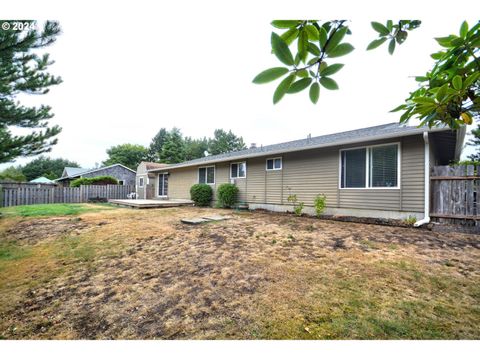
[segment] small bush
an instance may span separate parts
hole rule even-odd
[[[211,204],[213,193],[212,189],[209,185],[205,184],[196,184],[192,186],[190,190],[191,200],[194,201],[195,205],[200,206],[207,206]]]
[[[297,197],[295,194],[293,195],[289,195],[287,199],[288,202],[292,203],[294,208],[294,212],[296,216],[301,216],[304,206],[304,202],[298,202]]]
[[[236,201],[237,193],[238,195],[239,190],[237,186],[233,184],[225,183],[227,184],[222,184],[218,187],[217,192],[218,201],[221,207],[226,207],[230,208],[233,207]]]
[[[118,184],[118,180],[111,176],[97,176],[99,177],[87,178],[81,178],[74,180],[70,183],[70,187],[78,187],[81,185],[116,185]]]
[[[417,218],[415,216],[409,215],[405,220],[404,218],[404,223],[407,225],[412,226],[417,222]]]
[[[323,194],[318,194],[314,200],[314,206],[316,214],[317,217],[323,214],[324,211],[326,206],[326,196]]]

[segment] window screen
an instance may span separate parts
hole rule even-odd
[[[342,172],[341,181],[341,188],[362,188],[366,187],[366,147],[361,149],[348,150],[342,151],[342,161],[341,168]]]
[[[238,164],[234,163],[236,164],[231,164],[231,178],[236,178],[237,176],[238,168]]]
[[[241,178],[245,177],[246,173],[246,163],[243,162],[238,164],[238,177]]]
[[[213,167],[208,167],[207,170],[207,184],[214,184],[215,182],[215,168]]]
[[[199,168],[199,183],[203,184],[206,183],[206,168]]]
[[[281,169],[282,167],[282,159],[278,158],[276,159],[274,159],[274,165],[275,169]]]
[[[273,159],[268,159],[267,162],[267,168],[268,170],[272,170],[274,167],[274,163]]]
[[[385,146],[378,146],[370,148],[370,187],[397,187],[398,183],[398,145],[387,145]]]

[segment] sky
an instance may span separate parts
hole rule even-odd
[[[135,2],[56,2],[19,2],[2,8],[2,18],[56,19],[60,21],[62,33],[48,51],[55,62],[49,71],[64,78],[62,84],[52,88],[48,95],[23,100],[30,104],[41,103],[51,105],[56,116],[49,122],[62,126],[63,130],[49,156],[66,158],[77,162],[83,167],[93,167],[107,158],[106,149],[124,142],[147,146],[160,128],[178,127],[186,137],[211,137],[216,128],[231,130],[250,144],[264,145],[353,129],[398,121],[399,113],[388,113],[391,109],[399,105],[416,86],[413,76],[423,74],[432,67],[433,61],[429,55],[440,48],[432,38],[457,33],[464,16],[446,10],[433,13],[426,2],[405,1],[402,8],[385,6],[385,2],[346,2],[327,8],[318,1],[304,1],[293,9],[290,1],[263,2],[197,1],[156,2],[139,0]],[[286,96],[278,105],[273,105],[272,96],[277,83],[254,85],[251,80],[262,70],[281,65],[270,51],[271,20],[284,18],[348,19],[353,35],[347,39],[356,48],[354,52],[337,60],[346,66],[333,76],[341,88],[335,92],[322,89],[318,104],[313,105],[308,98],[308,92]],[[377,36],[369,22],[400,18],[421,19],[423,25],[410,33],[407,41],[390,56],[385,46],[368,53],[364,48]],[[468,19],[468,14],[478,14],[479,6],[472,2],[466,17],[472,24],[476,19]],[[13,165],[24,164],[32,157],[17,160]],[[414,7],[415,13],[407,13]]]

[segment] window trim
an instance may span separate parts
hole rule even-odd
[[[216,169],[215,165],[212,165],[208,166],[201,166],[197,168],[197,183],[200,184],[199,180],[199,171],[201,168],[205,168],[205,169],[209,168],[213,168],[214,170],[214,181],[213,183],[209,183],[207,182],[208,178],[207,173],[207,169],[205,172],[205,183],[203,184],[211,185],[215,185],[216,177]]]
[[[138,187],[141,188],[145,187],[144,186],[144,177],[142,176],[137,179],[139,179],[138,183]],[[143,181],[140,181],[141,180]]]
[[[236,162],[230,163],[230,179],[245,179],[247,176],[247,162],[245,161],[239,161],[241,162]],[[233,164],[237,164],[237,176],[239,172],[238,169],[238,164],[245,164],[245,175],[240,177],[241,176],[232,177],[232,165],[235,165]]]
[[[266,171],[278,171],[283,170],[283,157],[276,157],[272,158],[267,158],[265,162],[265,167]],[[280,158],[281,164],[280,168],[275,168],[275,160]],[[268,169],[268,162],[269,160],[273,160],[274,169]]]
[[[348,148],[343,148],[339,149],[339,163],[338,186],[338,190],[400,190],[401,188],[401,142],[392,142],[390,143],[384,143],[372,145],[360,146]],[[369,149],[377,147],[387,146],[390,145],[397,145],[397,187],[371,187],[369,179],[371,171],[370,157],[370,153]],[[367,152],[366,157],[366,169],[365,173],[366,178],[365,181],[366,187],[341,187],[342,165],[342,151],[355,150],[358,149],[366,149]]]

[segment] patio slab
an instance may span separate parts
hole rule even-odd
[[[150,200],[132,199],[109,199],[108,202],[116,205],[142,209],[145,208],[165,208],[169,207],[190,206],[194,204],[194,201],[183,199],[159,200],[152,199]]]

